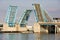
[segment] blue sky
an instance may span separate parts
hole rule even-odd
[[[59,17],[60,19],[60,0],[0,0],[0,22],[5,22],[5,18],[8,10],[8,6],[11,5],[17,5],[18,6],[18,10],[16,19],[17,21],[22,14],[25,9],[31,9],[32,8],[32,4],[37,3],[39,3],[45,10],[46,8],[46,10],[51,17]],[[33,13],[32,13],[30,18],[28,22],[29,24],[30,21],[35,22],[34,18],[35,20]],[[33,18],[32,19],[32,17],[33,17]],[[30,22],[30,24],[31,24],[31,23]]]

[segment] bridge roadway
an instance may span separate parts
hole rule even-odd
[[[56,25],[60,25],[60,22],[37,22],[40,24],[51,24]]]

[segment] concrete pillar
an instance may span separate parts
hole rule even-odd
[[[39,23],[34,23],[33,30],[34,28],[34,32],[36,32],[40,33],[40,27]]]

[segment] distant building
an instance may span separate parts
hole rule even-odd
[[[53,18],[54,22],[60,22],[60,18]]]

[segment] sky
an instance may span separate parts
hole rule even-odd
[[[22,15],[23,12],[24,14],[24,10],[27,9],[33,9],[33,8],[32,4],[37,3],[39,3],[48,13],[51,17],[59,17],[60,19],[60,0],[0,0],[0,23],[4,23],[5,21],[6,16],[8,9],[9,5],[13,5],[16,6],[14,5],[18,6],[17,16],[16,17],[16,21],[18,21],[20,16]],[[33,23],[35,22],[34,13],[31,13],[28,23],[30,25],[31,25],[31,21]],[[33,24],[32,24],[32,25],[33,25]]]

